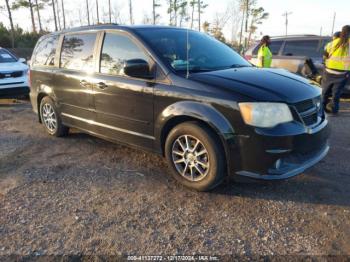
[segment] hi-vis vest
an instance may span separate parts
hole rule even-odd
[[[270,50],[266,45],[262,45],[259,49],[258,54],[258,67],[270,68],[271,67],[272,59],[272,54]],[[262,65],[261,59],[263,56],[263,63]]]
[[[328,53],[328,57],[326,60],[326,67],[330,69],[345,71],[350,71],[350,39],[349,39],[347,48],[341,47],[340,47],[336,49],[337,46],[340,41],[340,39],[336,39],[329,43],[326,47],[326,52]]]

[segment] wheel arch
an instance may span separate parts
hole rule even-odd
[[[197,121],[203,124],[212,130],[218,137],[224,150],[226,159],[228,163],[231,158],[231,151],[229,146],[232,142],[235,131],[233,127],[222,113],[209,104],[205,104],[197,102],[187,101],[181,101],[167,107],[159,116],[156,121],[155,132],[158,144],[156,146],[164,156],[165,150],[165,145],[166,139],[170,131],[176,126],[181,123],[189,121]]]
[[[56,102],[55,97],[53,93],[51,88],[47,87],[45,88],[43,88],[38,92],[37,97],[37,105],[38,119],[41,124],[42,120],[41,122],[40,104],[41,102],[44,97],[48,96],[55,102]]]

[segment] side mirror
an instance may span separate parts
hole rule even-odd
[[[19,58],[18,61],[19,62],[26,64],[26,59],[24,58]]]
[[[126,60],[124,64],[124,71],[125,75],[132,77],[139,78],[151,79],[154,78],[150,70],[150,66],[149,65],[145,60],[141,59],[133,59],[129,60]]]

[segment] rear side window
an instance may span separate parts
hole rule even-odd
[[[138,59],[142,59],[148,62],[148,57],[128,36],[120,34],[108,34],[108,32],[105,36],[102,49],[101,56],[100,72],[105,74],[120,75],[124,75],[123,67],[125,60]]]
[[[278,55],[280,50],[283,43],[283,41],[272,41],[270,45],[270,49],[273,55]]]
[[[280,50],[283,43],[283,41],[272,41],[270,45],[270,49],[273,55],[278,55]],[[253,55],[257,55],[260,47],[260,45],[257,45],[257,47],[255,47],[253,51]]]
[[[316,57],[320,56],[320,41],[318,40],[304,40],[300,41],[286,41],[285,47],[284,48],[283,55],[288,56],[301,56],[312,57]]]
[[[55,64],[55,54],[59,36],[57,35],[53,35],[55,36],[50,36],[46,38],[39,42],[35,50],[35,53],[33,61],[33,65],[37,65],[52,66]]]
[[[96,33],[88,33],[84,34],[74,34],[66,35],[63,42],[62,49],[61,53],[60,66],[67,69],[79,70],[88,71],[93,71],[94,67],[93,58],[94,47],[96,38]]]

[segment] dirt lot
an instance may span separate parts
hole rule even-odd
[[[204,254],[267,255],[275,254],[288,255],[350,255],[350,103],[343,104],[341,116],[329,118],[332,126],[331,151],[325,160],[304,174],[290,180],[277,182],[260,182],[236,178],[229,181],[211,193],[199,193],[190,191],[177,184],[168,174],[165,162],[158,156],[111,143],[74,131],[67,138],[54,138],[47,135],[32,111],[28,102],[11,105],[0,105],[0,255],[40,255],[45,254],[68,255],[93,254],[103,255],[124,254],[152,255],[159,254],[185,254],[200,253]]]

